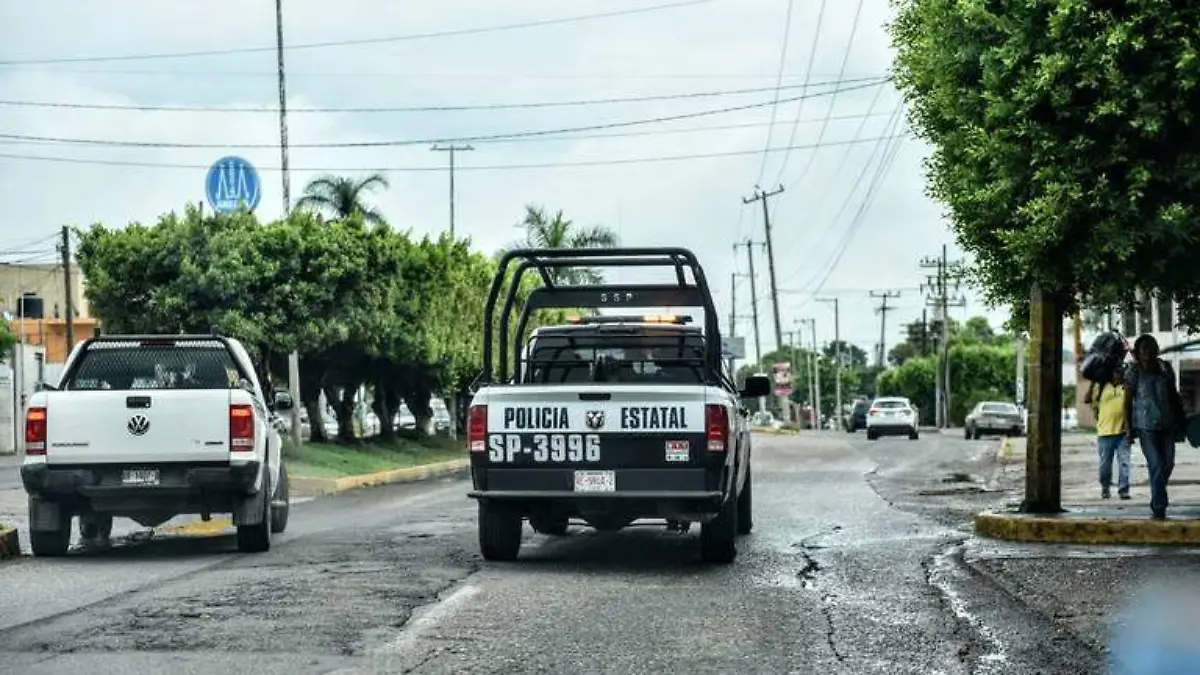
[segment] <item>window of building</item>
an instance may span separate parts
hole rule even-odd
[[[1126,336],[1134,336],[1137,332],[1136,314],[1134,310],[1130,309],[1123,312],[1121,329],[1123,334]]]
[[[1139,293],[1137,310],[1138,318],[1138,332],[1142,334],[1153,332],[1153,304],[1147,293]]]
[[[1158,331],[1163,332],[1169,332],[1173,330],[1175,321],[1174,322],[1173,304],[1171,300],[1163,298],[1157,298],[1158,322]]]

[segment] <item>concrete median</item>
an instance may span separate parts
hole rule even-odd
[[[291,494],[298,497],[314,497],[338,493],[361,488],[391,484],[410,483],[465,474],[469,468],[469,459],[459,459],[449,461],[374,473],[336,478],[321,478],[297,476],[291,476]]]
[[[1012,541],[1055,544],[1192,546],[1200,545],[1200,518],[1180,516],[1158,521],[1147,517],[1122,513],[1114,509],[1098,510],[1089,509],[1069,512],[1057,515],[1040,515],[1016,513],[988,512],[978,514],[975,518],[976,533],[993,538]]]

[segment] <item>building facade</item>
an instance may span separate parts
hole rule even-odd
[[[46,364],[64,364],[72,346],[66,338],[66,316],[67,292],[65,275],[62,264],[0,264],[0,308],[11,329],[22,344],[44,347]],[[77,267],[71,269],[71,298],[73,305],[73,336],[76,343],[95,334],[98,323],[90,314],[85,295],[85,282]]]

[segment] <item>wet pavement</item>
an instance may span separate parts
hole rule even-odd
[[[259,673],[667,672],[724,673],[1099,673],[1108,618],[1120,605],[1120,581],[1173,569],[1182,580],[1193,557],[1187,552],[1057,550],[974,540],[969,527],[972,514],[1011,499],[995,456],[999,441],[968,442],[955,435],[867,442],[863,434],[822,432],[795,437],[759,436],[755,446],[755,533],[741,541],[739,559],[729,567],[699,564],[697,528],[682,536],[654,523],[604,535],[579,526],[563,539],[527,533],[520,561],[486,565],[477,554],[474,508],[461,481],[375,488],[311,501],[294,507],[290,528],[266,555],[238,555],[231,538],[143,537],[56,560],[27,558],[0,564],[0,673],[254,672]]]

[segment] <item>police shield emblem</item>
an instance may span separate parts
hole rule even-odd
[[[604,426],[605,420],[605,415],[603,410],[594,410],[592,411],[588,411],[585,416],[585,422],[587,427],[592,430],[599,430]]]

